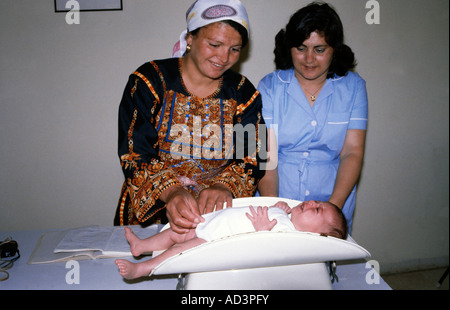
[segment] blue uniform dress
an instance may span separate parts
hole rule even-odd
[[[276,71],[264,77],[258,87],[263,99],[263,116],[268,127],[274,129],[277,138],[278,152],[279,196],[302,201],[309,200],[316,200],[327,201],[331,196],[334,186],[340,159],[340,155],[348,129],[358,129],[367,130],[368,107],[366,85],[364,80],[357,74],[350,72],[345,76],[327,79],[312,109],[296,78],[293,69]],[[350,231],[355,204],[356,185],[345,203],[343,209]]]

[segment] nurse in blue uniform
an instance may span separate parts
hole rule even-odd
[[[291,18],[285,30],[281,30],[276,36],[275,59],[277,70],[263,78],[258,87],[263,99],[263,116],[269,129],[270,157],[268,166],[276,169],[267,170],[265,175],[258,185],[259,195],[264,196],[276,196],[304,201],[309,200],[329,201],[341,208],[346,217],[350,232],[355,204],[356,186],[362,167],[366,134],[368,111],[367,95],[365,82],[358,74],[350,71],[355,67],[355,58],[351,48],[344,44],[344,33],[341,21],[335,10],[327,4],[311,4],[296,12]]]

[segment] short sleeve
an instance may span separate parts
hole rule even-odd
[[[348,129],[358,129],[365,130],[367,129],[368,115],[368,100],[367,96],[366,83],[363,79],[359,77],[356,82],[354,101],[352,112],[350,117],[350,121]]]

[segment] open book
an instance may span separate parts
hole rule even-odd
[[[129,245],[125,237],[124,226],[107,227],[97,226],[88,226],[79,228],[61,231],[49,232],[42,235],[35,248],[27,264],[37,264],[57,262],[72,260],[79,260],[103,258],[107,258],[128,257],[132,256]],[[130,226],[139,238],[147,238],[159,232],[163,225],[154,225],[144,228],[137,226]]]

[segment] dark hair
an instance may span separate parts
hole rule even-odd
[[[326,232],[321,233],[321,235],[328,236],[330,236],[342,239],[346,239],[348,234],[348,225],[345,216],[340,208],[335,205],[331,203],[330,204],[334,206],[336,213],[337,211],[337,217],[332,225],[329,225],[329,230]]]
[[[222,20],[218,22],[222,22],[227,24],[234,28],[240,35],[242,39],[242,48],[244,48],[248,43],[248,32],[246,28],[242,25],[232,20]],[[202,27],[200,27],[190,32],[190,34],[196,36]],[[204,26],[205,27],[209,25]]]
[[[284,31],[284,28],[276,35],[275,42],[275,64],[277,69],[285,70],[293,67],[291,52],[291,48],[300,46],[309,37],[311,33],[316,31],[320,33],[324,36],[326,41],[334,50],[332,62],[330,66],[327,78],[333,77],[334,75],[345,76],[349,70],[353,69],[356,65],[354,54],[350,47],[344,44],[344,34],[342,22],[334,9],[328,4],[314,2],[297,11],[291,18]]]

